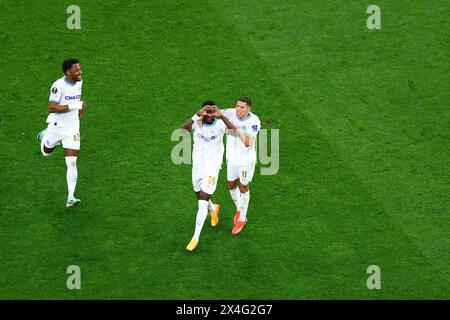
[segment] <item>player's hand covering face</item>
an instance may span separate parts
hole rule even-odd
[[[202,116],[206,123],[210,123],[214,121],[215,117],[216,109],[217,111],[217,106],[205,106],[202,113]]]

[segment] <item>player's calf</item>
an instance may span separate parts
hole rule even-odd
[[[74,195],[76,185],[77,181],[78,172],[77,171],[77,156],[67,156],[68,153],[66,149],[66,156],[65,158],[67,169],[66,177],[68,189],[68,199],[66,203],[66,207],[71,207],[79,205],[81,202],[80,200],[75,198]]]

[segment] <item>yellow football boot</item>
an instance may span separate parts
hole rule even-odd
[[[192,252],[196,249],[198,244],[198,240],[197,240],[193,238],[192,239],[186,247],[186,250]]]
[[[221,206],[219,204],[215,204],[215,210],[210,212],[211,216],[211,225],[212,227],[216,227],[218,225],[219,221],[219,213]]]

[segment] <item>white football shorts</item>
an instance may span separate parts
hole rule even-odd
[[[213,195],[216,189],[219,175],[219,169],[209,169],[202,167],[193,166],[192,173],[192,183],[194,191],[198,192],[202,191],[210,195]]]
[[[62,144],[63,148],[68,149],[80,150],[80,136],[79,129],[75,128],[57,127],[53,123],[49,123],[47,129],[44,134],[41,145],[45,145],[48,148],[54,148],[58,143]]]
[[[234,181],[238,179],[242,185],[248,185],[252,180],[254,174],[255,168],[255,163],[254,163],[250,165],[240,165],[229,163],[227,163],[227,180],[230,181]]]

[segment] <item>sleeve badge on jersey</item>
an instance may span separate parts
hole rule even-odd
[[[58,91],[57,87],[52,87],[51,92],[54,94],[56,94]]]
[[[257,132],[258,126],[259,125],[252,125],[253,132]]]

